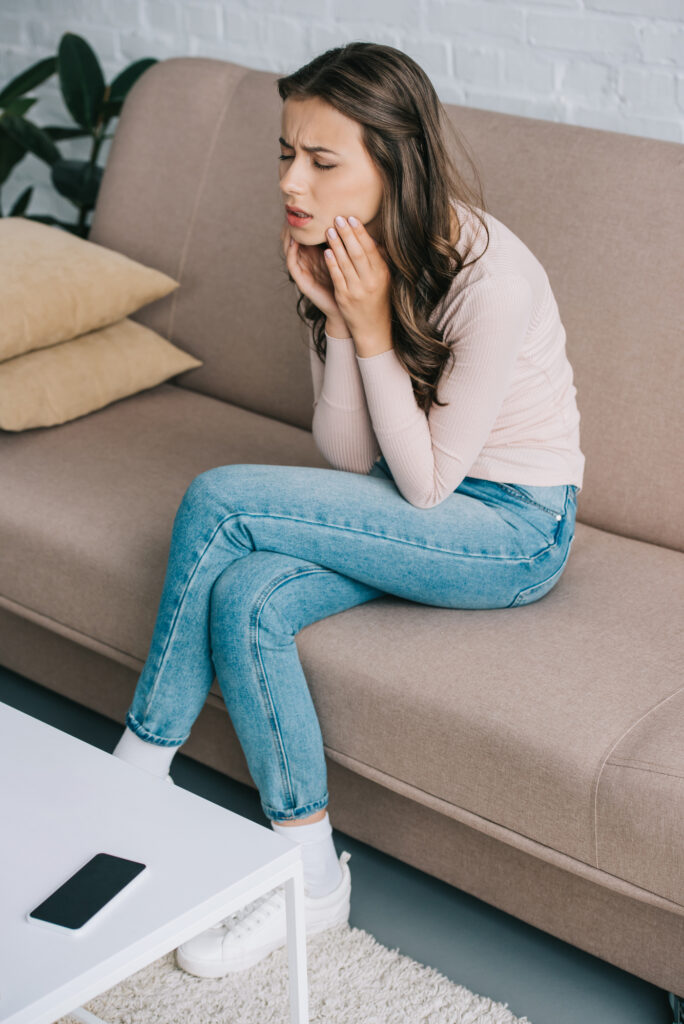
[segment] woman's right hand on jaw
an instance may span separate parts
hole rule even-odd
[[[334,289],[322,249],[315,245],[302,245],[293,239],[290,246],[290,226],[286,221],[280,235],[288,270],[300,291],[309,298],[326,317],[340,326],[345,323],[335,299]]]

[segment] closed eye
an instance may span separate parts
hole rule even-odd
[[[314,166],[319,169],[333,169],[336,165],[322,165],[315,161],[314,162]],[[288,155],[281,155],[277,158],[282,161],[292,159],[292,156]]]

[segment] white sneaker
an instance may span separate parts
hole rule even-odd
[[[284,885],[261,897],[219,923],[179,946],[176,951],[177,964],[185,971],[199,977],[219,977],[231,972],[241,971],[257,963],[274,950],[286,944],[286,899]],[[307,937],[349,921],[350,907],[351,876],[347,863],[352,854],[344,850],[339,859],[343,877],[337,888],[325,896],[316,898],[305,895],[305,924]]]

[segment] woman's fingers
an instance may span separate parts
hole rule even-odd
[[[300,290],[304,294],[325,313],[336,306],[334,285],[320,248],[316,246],[301,245],[294,240],[290,243],[291,236],[283,230],[282,236],[287,267],[291,278]]]
[[[352,286],[355,280],[359,280],[361,270],[355,264],[365,260],[367,266],[367,260],[357,241],[350,239],[347,233],[349,230],[348,226],[344,229],[345,236],[343,240],[335,229],[329,229],[327,233],[328,243],[335,259],[327,258],[328,267],[336,266],[341,273],[348,287]],[[348,243],[355,252],[348,251]],[[331,272],[331,277],[335,278]]]
[[[303,275],[303,269],[298,259],[298,246],[295,244],[290,245],[287,239],[284,244],[286,245],[285,252],[286,264],[290,274],[302,291],[300,282]]]
[[[370,248],[367,243],[368,236],[360,221],[355,229],[344,217],[336,217],[335,222],[337,233],[337,238],[333,237],[328,233],[329,243],[335,254],[336,260],[350,285],[355,276],[361,278],[370,268]]]
[[[287,262],[291,274],[301,291],[310,292],[312,285],[317,285],[320,287],[324,284],[319,281],[314,273],[309,259],[298,243],[294,242],[288,249]]]

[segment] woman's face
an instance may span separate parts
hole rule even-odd
[[[334,216],[354,216],[360,219],[376,242],[382,242],[379,220],[379,212],[384,184],[361,141],[361,125],[318,97],[301,100],[287,99],[283,104],[280,148],[279,175],[284,206],[296,207],[310,214],[312,218],[289,227],[293,238],[301,244],[310,245],[328,242],[327,229],[334,226]],[[327,151],[309,152],[303,147],[323,147]]]

